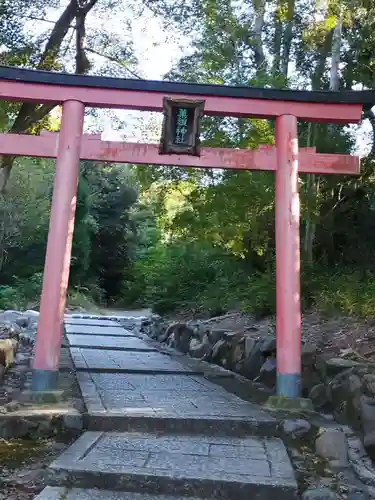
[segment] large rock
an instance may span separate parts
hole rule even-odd
[[[281,422],[281,428],[284,434],[289,437],[293,439],[297,439],[302,437],[309,433],[311,429],[311,424],[307,420],[301,419],[294,420],[285,420]]]
[[[322,487],[311,488],[307,489],[302,495],[302,500],[338,500],[340,499],[339,495],[327,487],[321,486]]]
[[[172,347],[174,347],[185,354],[189,352],[189,347],[190,341],[194,334],[194,330],[185,323],[172,323],[167,329],[165,333],[162,341],[168,340],[168,344]],[[169,340],[173,337],[172,341]]]
[[[23,313],[19,311],[13,310],[8,310],[1,313],[0,314],[0,323],[11,323],[9,324],[15,323],[16,319],[22,317],[23,315]]]
[[[246,338],[245,336],[245,357],[248,358],[257,342],[257,341],[255,338],[247,336]]]
[[[14,358],[17,347],[17,343],[18,342],[13,339],[3,339],[5,340],[0,340],[0,365],[4,366],[6,369],[14,363]]]
[[[267,357],[271,354],[276,354],[276,338],[272,335],[268,335],[258,340],[257,340],[253,347],[248,356],[246,356],[243,364],[242,373],[244,376],[252,380],[259,375],[262,366],[265,362]],[[245,344],[246,346],[246,339]]]
[[[212,352],[211,357],[212,361],[219,365],[221,358],[225,357],[229,349],[229,347],[225,340],[219,340],[213,345],[212,350]]]
[[[321,383],[323,379],[316,367],[316,364],[318,356],[318,349],[316,345],[312,343],[305,343],[302,347],[301,357],[302,359],[302,391],[304,396],[308,396],[309,393],[313,387]]]
[[[318,350],[317,345],[312,343],[304,343],[302,346],[301,353],[302,363],[304,367],[313,367],[316,361]]]
[[[275,387],[276,383],[276,372],[277,374],[276,359],[274,358],[268,358],[261,367],[258,379],[259,381],[268,387],[272,388]]]
[[[232,350],[232,356],[231,354],[232,361],[232,365],[235,366],[243,360],[244,356],[244,348],[243,343],[238,343],[240,344],[235,345],[233,349]]]
[[[332,406],[336,417],[343,421],[347,422],[354,426],[358,429],[359,417],[359,407],[362,383],[361,378],[364,374],[358,373],[353,369],[349,369],[342,372],[337,375],[328,383],[327,387],[330,403]]]
[[[367,366],[365,363],[360,363],[356,361],[348,359],[342,358],[331,358],[325,360],[325,376],[328,378],[333,377],[349,369]]]
[[[340,467],[346,467],[349,465],[348,458],[348,448],[346,436],[341,430],[331,429],[326,429],[316,438],[315,445],[316,453],[320,456],[330,461],[332,465]]]
[[[29,309],[23,313],[23,316],[30,317],[28,318],[35,319],[39,319],[40,313],[38,311],[32,310]]]
[[[143,333],[147,333],[151,338],[159,340],[160,342],[164,342],[167,337],[163,338],[168,326],[161,318],[156,318],[151,321],[143,321],[140,330]]]
[[[173,348],[176,347],[175,336],[174,332],[172,332],[166,340],[168,346]]]
[[[30,320],[28,317],[24,316],[21,316],[15,319],[15,324],[22,328],[26,328],[29,326]]]
[[[21,327],[14,323],[13,324],[9,323],[4,323],[6,324],[0,324],[0,339],[17,338],[18,338],[20,334],[22,331]]]
[[[276,337],[272,335],[267,335],[266,337],[262,338],[260,343],[259,346],[260,352],[265,356],[275,355],[276,353]]]
[[[189,325],[193,330],[194,334],[194,338],[195,337],[202,341],[205,335],[209,335],[210,333],[210,331],[208,327],[204,324],[199,324],[195,325],[191,324]]]
[[[365,395],[360,395],[360,411],[361,425],[364,437],[363,440],[365,448],[374,456],[375,448],[375,399],[369,397]]]
[[[325,407],[329,402],[329,398],[327,388],[325,384],[323,382],[312,387],[310,391],[308,396],[311,400],[315,408],[319,409]]]
[[[224,339],[225,335],[227,332],[227,330],[223,329],[214,329],[214,328],[208,330],[208,336],[209,340],[212,345],[216,344],[217,342]]]
[[[370,397],[374,397],[375,395],[375,373],[366,373],[362,378],[362,390],[365,395]]]
[[[193,338],[190,340],[189,349],[189,353],[192,357],[203,360],[207,360],[210,356],[212,351],[212,348],[209,342],[208,337],[206,334],[201,343],[198,339]]]
[[[38,325],[39,313],[40,312],[29,310],[24,313],[18,311],[8,310],[0,314],[0,339],[13,338],[19,339],[22,334],[23,336],[25,329],[26,329],[30,337],[33,331],[35,333]]]
[[[242,331],[229,331],[224,334],[224,336],[225,340],[233,344],[236,344],[244,339],[245,335],[246,334]]]

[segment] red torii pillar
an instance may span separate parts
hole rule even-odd
[[[298,151],[297,118],[291,115],[282,115],[276,119],[276,137],[277,159],[276,183],[276,314],[277,395],[294,398],[301,396],[301,311],[300,288],[300,209],[298,183]]]
[[[55,389],[58,375],[64,317],[70,268],[71,253],[76,205],[80,163],[81,140],[83,131],[84,113],[85,107],[82,102],[70,100],[63,103],[61,129],[59,137],[55,176],[43,282],[38,329],[33,369],[32,390],[38,391]]]

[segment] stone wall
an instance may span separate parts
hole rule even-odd
[[[192,357],[213,363],[240,374],[250,380],[264,385],[271,391],[275,390],[276,374],[276,341],[273,323],[269,322],[259,326],[255,324],[238,330],[222,327],[223,317],[206,321],[168,322],[157,316],[153,316],[151,320],[145,321],[142,327],[143,332],[155,339]],[[357,356],[350,348],[338,356],[333,358],[313,343],[304,342],[302,349],[303,374],[302,378],[303,396],[311,399],[316,409],[324,413],[332,413],[339,422],[350,424],[356,430],[362,432],[364,444],[370,454],[375,457],[375,364]]]

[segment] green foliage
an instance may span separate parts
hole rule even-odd
[[[261,316],[275,313],[275,199],[274,175],[270,173],[165,167],[102,165],[82,161],[71,264],[69,303],[93,309],[94,305],[150,305],[160,312],[185,309],[213,314],[235,308]],[[370,55],[375,52],[375,8],[366,0],[331,0],[322,3],[311,0],[254,0],[243,5],[239,2],[206,0],[159,0],[136,2],[125,3],[141,10],[145,4],[178,32],[191,35],[191,51],[179,59],[166,78],[182,81],[281,88],[349,89],[356,85],[374,89],[374,65]],[[362,176],[358,179],[304,175],[300,179],[301,203],[302,295],[304,308],[314,307],[326,313],[337,311],[365,316],[374,313],[374,213],[375,199],[374,156],[369,156],[362,161]],[[82,72],[122,74],[135,64],[131,38],[113,32],[108,18],[123,15],[124,32],[129,28],[128,9],[119,1],[98,0],[89,16],[103,17],[104,23],[86,22],[86,38],[78,45],[71,28],[78,13],[74,10],[61,21],[63,34],[47,58],[42,55],[53,31],[53,24],[46,23],[42,37],[25,28],[25,18],[42,17],[49,7],[57,6],[55,1],[29,3],[24,0],[4,1],[0,9],[1,64],[61,70],[73,66],[77,46],[84,46],[90,60]],[[8,193],[0,198],[0,307],[23,307],[39,296],[48,228],[54,161],[19,159],[10,181]],[[266,120],[205,116],[202,121],[202,144],[209,146],[253,149],[274,143],[274,122]],[[348,153],[354,149],[353,132],[339,126],[299,123],[300,147],[313,146],[321,153]],[[49,108],[25,107],[20,113],[20,104],[0,103],[0,130],[7,130],[16,124],[16,130],[36,132],[43,127],[58,129],[58,124],[47,113]],[[335,53],[334,34],[342,22],[341,43]],[[375,132],[375,115],[367,110],[366,116]],[[338,53],[340,70],[335,72],[332,61]],[[105,55],[91,66],[98,53]]]
[[[230,295],[228,287],[245,277],[237,267],[236,258],[208,244],[181,241],[170,244],[158,244],[150,248],[143,258],[134,263],[134,274],[138,283],[140,298],[148,305],[153,305],[159,312],[165,312],[177,309],[202,307],[206,307],[210,309],[230,307]]]
[[[90,266],[91,250],[91,239],[93,231],[90,214],[91,207],[90,188],[86,179],[81,174],[79,182],[77,201],[74,233],[72,249],[71,266],[71,285],[77,285],[83,283],[87,277]]]
[[[71,293],[69,299],[72,305],[92,306],[93,301],[103,305],[110,295],[112,286],[120,288],[133,251],[134,243],[131,238],[134,229],[129,209],[135,201],[137,194],[132,184],[131,178],[126,176],[123,169],[109,166],[105,168],[84,162],[79,185],[72,253],[70,281]],[[20,160],[11,178],[7,193],[0,198],[0,308],[22,308],[39,303],[49,222],[49,211],[52,191],[54,162],[41,160],[36,161]],[[114,281],[107,279],[108,274]]]
[[[30,276],[27,280],[21,280],[15,277],[12,286],[8,285],[0,285],[0,309],[19,309],[31,307],[35,305],[35,300],[39,298],[41,293],[43,275],[40,273],[36,273]]]
[[[337,269],[332,273],[323,273],[315,280],[319,282],[319,289],[315,289],[315,303],[318,310],[326,314],[332,314],[339,313],[355,315],[363,318],[375,316],[375,277],[373,274],[365,275],[358,271],[350,271]]]
[[[0,309],[18,309],[22,307],[23,303],[23,298],[20,292],[16,287],[4,285],[5,286],[0,286]]]
[[[77,307],[82,308],[87,311],[101,313],[97,305],[101,303],[97,300],[93,300],[92,292],[89,288],[81,287],[74,287],[70,289],[68,294],[67,301],[68,305],[73,308]]]
[[[96,166],[87,164],[84,174],[86,179],[90,186],[92,200],[91,215],[95,223],[95,231],[91,233],[91,239],[90,243],[91,253],[89,274],[96,276],[98,285],[105,293],[106,300],[113,303],[120,294],[123,281],[131,263],[133,254],[136,229],[130,213],[131,208],[137,200],[138,196],[131,175],[124,166]]]
[[[275,313],[275,284],[274,175],[256,172],[220,172],[208,169],[197,171],[160,167],[149,170],[145,167],[137,170],[143,198],[152,201],[156,227],[161,231],[159,241],[150,243],[149,248],[135,264],[130,279],[123,284],[124,297],[141,302],[140,296],[162,311],[184,308],[213,310],[239,307],[259,315]],[[152,7],[177,28],[192,35],[192,51],[178,62],[165,78],[184,81],[249,85],[264,87],[330,89],[349,88],[358,83],[373,88],[374,72],[368,56],[375,48],[373,17],[367,15],[368,2],[333,1],[322,3],[305,0],[285,2],[262,0],[247,3],[245,8],[228,1],[216,2],[210,0],[170,3],[163,0],[155,0]],[[361,315],[372,312],[374,246],[373,242],[375,186],[373,156],[362,161],[363,176],[359,179],[345,177],[301,176],[301,248],[304,262],[302,268],[302,301],[305,308],[316,307],[322,311],[338,311]],[[206,117],[202,121],[202,141],[207,146],[256,148],[274,142],[274,125],[269,121]],[[348,153],[353,151],[354,137],[348,130],[338,126],[299,123],[299,140],[301,147],[314,146],[321,153]],[[335,32],[341,22],[342,26],[339,48],[340,75],[331,67],[336,48],[333,43]],[[369,113],[372,127],[375,133],[375,116]]]

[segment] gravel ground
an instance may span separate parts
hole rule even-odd
[[[52,439],[46,440],[31,441],[23,440],[0,440],[0,500],[32,500],[45,486],[43,482],[42,475],[43,470],[68,446],[68,443],[63,443]]]

